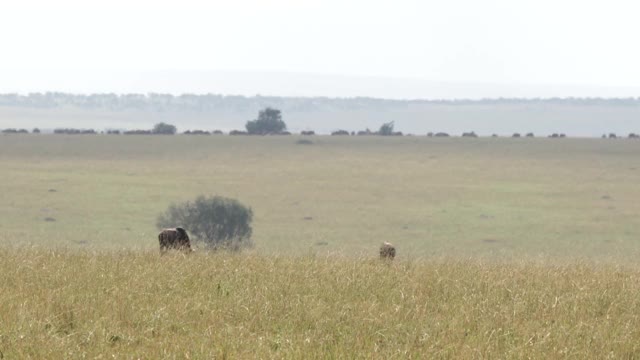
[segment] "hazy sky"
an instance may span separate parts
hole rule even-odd
[[[531,90],[532,95],[549,96],[581,92],[582,86],[589,95],[639,96],[640,80],[640,2],[620,0],[462,0],[432,1],[396,0],[392,1],[362,0],[215,0],[207,1],[119,0],[101,1],[79,0],[3,0],[0,4],[0,92],[45,90],[84,91],[183,91],[264,94],[345,96],[343,89],[352,86],[354,93],[375,91],[375,96],[402,97],[438,97],[437,86],[424,90],[426,83],[453,83],[463,97],[465,85],[473,82],[478,95],[515,96],[521,86]],[[296,74],[332,74],[331,82],[320,85],[302,78],[279,87],[257,76],[254,84],[248,74],[277,74],[283,72],[294,78]],[[408,82],[424,84],[405,94]],[[201,77],[207,72],[232,75],[220,77]],[[151,80],[164,72],[171,73],[164,81]],[[445,92],[439,97],[456,96],[455,90],[452,95]],[[234,74],[243,76],[243,80],[234,80]],[[180,81],[180,73],[188,74]]]

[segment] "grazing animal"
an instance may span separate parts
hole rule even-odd
[[[191,252],[192,251],[189,237],[187,233],[184,228],[179,227],[175,227],[177,228],[164,229],[158,234],[160,250],[163,255],[167,250],[171,249],[175,249],[180,250],[187,252]]]
[[[385,242],[381,245],[380,250],[380,258],[382,259],[386,259],[393,260],[396,254],[396,250],[395,248],[392,244],[388,242]]]

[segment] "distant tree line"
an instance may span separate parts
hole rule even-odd
[[[117,135],[174,135],[178,132],[172,132],[164,133],[151,130],[108,130],[100,132],[93,129],[58,128],[53,130],[53,134],[84,135],[94,135],[98,134]],[[336,136],[414,136],[410,134],[405,135],[401,132],[393,132],[386,135],[378,131],[374,132],[367,129],[360,131],[335,130],[329,135]],[[231,130],[227,134],[231,136],[244,135],[293,135],[288,131],[253,134],[243,130]],[[31,131],[24,129],[7,128],[0,131],[3,134],[40,134],[42,131],[36,128]],[[187,130],[182,133],[184,135],[224,135],[225,133],[220,130],[209,131],[203,130]],[[621,138],[640,139],[640,134],[632,132],[625,136],[613,133],[603,134],[602,138],[614,139]],[[426,137],[451,137],[456,136],[445,132],[427,132]],[[515,138],[526,137],[532,138],[536,136],[532,133],[526,133],[524,136],[519,133],[514,133],[505,137]],[[470,137],[475,138],[480,137],[474,131],[469,132],[463,132],[459,137]],[[553,133],[547,136],[549,138],[564,138],[569,136],[563,133]],[[300,135],[304,135],[308,136],[315,135],[315,131],[310,130],[300,132]],[[500,136],[495,133],[490,136],[495,138]]]
[[[57,92],[46,92],[46,93],[14,94],[0,94],[0,106],[6,106],[32,108],[46,108],[73,107],[81,109],[119,111],[133,110],[161,112],[184,112],[203,113],[215,111],[240,112],[255,111],[269,107],[282,109],[286,111],[305,112],[324,110],[343,110],[366,109],[377,110],[394,106],[402,107],[407,105],[404,101],[367,98],[339,98],[317,97],[313,98],[297,97],[255,96],[250,97],[230,95],[208,94],[186,94],[178,95],[153,93],[145,94],[73,94]]]
[[[40,108],[74,107],[84,109],[95,109],[115,111],[133,110],[163,112],[201,112],[222,111],[235,112],[256,111],[269,107],[281,109],[286,112],[301,112],[343,110],[358,110],[365,109],[373,111],[397,108],[404,108],[414,105],[491,105],[527,104],[564,105],[570,106],[574,105],[589,106],[595,105],[618,106],[640,106],[640,97],[618,98],[572,98],[504,98],[473,100],[469,99],[441,100],[396,100],[365,97],[343,98],[315,97],[237,96],[213,94],[187,94],[177,95],[156,93],[140,94],[117,94],[111,93],[89,94],[72,94],[60,92],[47,92],[43,93],[15,94],[17,93],[0,94],[0,106]]]
[[[93,129],[84,129],[64,128],[56,128],[58,129],[54,129],[54,134],[96,134],[97,132]]]
[[[18,129],[12,128],[9,128],[2,130],[2,133],[7,134],[24,134],[29,133],[29,131],[25,129]]]
[[[259,112],[257,119],[248,121],[245,126],[246,131],[240,130],[231,130],[228,135],[292,135],[286,130],[288,125],[283,121],[281,111],[275,108],[267,107]],[[383,123],[378,130],[374,132],[369,129],[358,131],[336,130],[331,133],[332,136],[373,136],[404,136],[402,132],[394,131],[394,121],[386,123]],[[177,132],[177,126],[170,124],[161,122],[154,125],[153,129],[147,130],[128,130],[124,131],[116,130],[107,130],[107,135],[175,135]],[[98,132],[93,129],[56,128],[53,134],[97,134]],[[217,135],[224,133],[220,130],[215,130],[212,132],[204,130],[188,130],[183,133],[185,135]],[[2,134],[23,134],[30,132],[25,129],[9,128],[2,130]],[[436,133],[430,132],[426,134],[429,137],[449,137],[449,133],[441,132]],[[461,137],[468,137],[477,138],[478,136],[474,131],[461,133]],[[563,133],[554,133],[548,136],[550,138],[563,138],[567,136]],[[601,138],[617,138],[617,134],[611,133],[609,134],[603,134]],[[310,130],[301,131],[301,135],[315,135],[315,131]],[[636,139],[640,138],[639,134],[629,133],[628,138]],[[513,133],[510,137],[517,138],[521,137],[520,133]],[[531,138],[535,137],[534,133],[530,132],[524,136]],[[34,128],[32,133],[40,133],[39,128]],[[492,135],[492,137],[498,137],[497,133]]]

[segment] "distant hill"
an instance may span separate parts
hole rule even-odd
[[[0,94],[0,106],[7,106],[33,108],[48,108],[75,107],[83,109],[118,111],[135,110],[162,112],[203,112],[220,111],[243,112],[250,110],[256,110],[269,106],[276,107],[284,111],[305,112],[345,110],[388,110],[420,105],[445,105],[449,106],[490,105],[528,105],[599,106],[627,106],[640,107],[640,98],[500,98],[475,100],[471,99],[419,100],[402,100],[365,97],[342,98],[316,97],[243,96],[235,95],[205,94],[204,95],[190,94],[175,95],[158,93],[138,94],[73,94],[58,92],[45,92],[47,93],[13,94]]]

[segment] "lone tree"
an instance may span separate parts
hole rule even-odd
[[[200,196],[193,201],[170,205],[166,211],[158,217],[156,226],[160,229],[178,226],[185,228],[195,240],[201,241],[212,249],[227,249],[235,251],[252,246],[251,236],[252,232],[251,222],[253,214],[251,209],[243,205],[238,200],[217,196],[210,197]]]
[[[155,124],[155,125],[152,131],[153,134],[159,134],[174,135],[177,131],[177,130],[176,126],[162,122]]]
[[[393,135],[394,129],[394,122],[392,121],[393,122],[385,123],[380,127],[378,134],[379,132],[379,135],[388,136],[389,136]]]
[[[281,111],[273,108],[267,107],[267,108],[259,112],[258,119],[246,122],[247,133],[256,135],[275,134],[280,133],[286,130],[286,123],[282,120]]]

